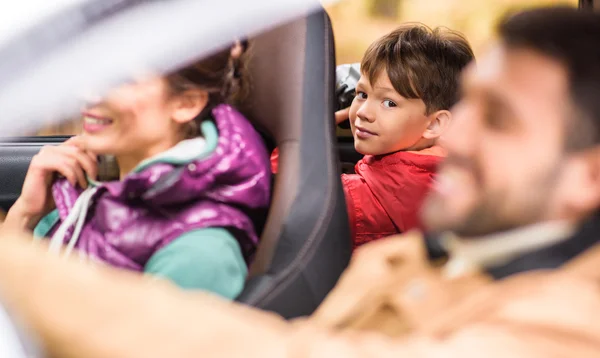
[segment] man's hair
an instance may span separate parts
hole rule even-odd
[[[600,144],[600,14],[567,7],[550,7],[526,11],[506,18],[500,23],[498,31],[504,45],[509,49],[526,49],[535,51],[551,58],[562,64],[567,72],[570,100],[573,110],[564,112],[570,117],[566,120],[567,134],[566,147],[570,150],[584,149],[590,146]]]
[[[441,27],[433,29],[423,24],[417,23],[404,25],[377,40],[367,49],[361,64],[361,71],[373,85],[382,70],[386,71],[395,90],[404,97],[410,99],[421,99],[425,103],[428,114],[438,110],[448,110],[459,100],[459,81],[461,72],[474,58],[473,52],[466,38],[460,33]]]

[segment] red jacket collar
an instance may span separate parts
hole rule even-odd
[[[357,171],[359,165],[363,163],[375,168],[383,168],[401,164],[420,167],[429,171],[435,171],[440,161],[446,156],[446,152],[441,146],[434,146],[420,151],[399,151],[391,154],[376,156],[367,155],[357,164]]]

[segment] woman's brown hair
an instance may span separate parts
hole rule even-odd
[[[224,49],[189,66],[183,68],[167,76],[167,82],[173,94],[178,94],[193,88],[197,88],[207,91],[209,96],[207,105],[195,119],[190,123],[185,135],[189,138],[200,135],[200,123],[209,117],[212,110],[215,106],[223,103],[235,106],[240,104],[242,99],[246,96],[249,85],[246,72],[246,60],[249,45],[247,41],[238,41],[232,47]]]

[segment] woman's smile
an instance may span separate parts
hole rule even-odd
[[[83,113],[83,130],[88,133],[95,133],[103,130],[108,127],[113,123],[112,119],[106,117],[102,117],[91,113]]]

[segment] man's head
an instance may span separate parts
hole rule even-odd
[[[458,100],[458,83],[461,71],[474,57],[472,50],[463,36],[443,28],[433,30],[422,24],[408,24],[379,39],[368,48],[361,64],[362,75],[356,90],[357,94],[350,108],[350,121],[355,140],[355,147],[361,154],[381,155],[403,150],[419,150],[433,145],[449,123],[451,116],[449,110]]]
[[[538,222],[557,220],[579,221],[600,208],[600,15],[567,8],[548,8],[525,12],[506,19],[499,26],[500,41],[479,62],[477,68],[469,68],[464,74],[463,97],[453,110],[454,122],[442,139],[450,155],[440,170],[437,186],[425,205],[423,216],[426,226],[432,231],[451,230],[466,236],[475,236],[514,228]]]

